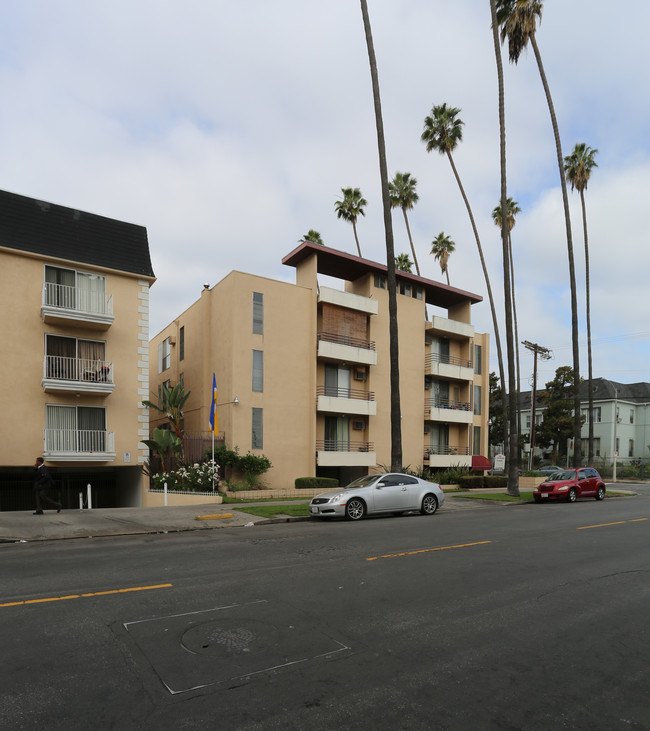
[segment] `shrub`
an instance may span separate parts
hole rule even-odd
[[[462,477],[471,475],[469,467],[457,465],[445,470],[433,471],[429,470],[430,477],[424,478],[441,484],[459,484]]]
[[[200,464],[196,463],[191,466],[181,466],[175,470],[154,474],[151,478],[151,484],[156,489],[163,489],[166,482],[168,490],[176,490],[192,492],[210,492],[213,487],[217,488],[219,484],[219,464],[213,464],[211,460]]]
[[[323,489],[321,490],[335,489],[340,486],[338,480],[334,478],[318,477],[302,477],[295,479],[295,489]]]
[[[508,481],[507,476],[499,475],[486,475],[483,479],[485,488],[496,488],[507,487]]]
[[[479,489],[484,487],[484,478],[482,475],[476,476],[468,475],[464,475],[459,477],[458,483],[461,489],[467,490],[474,489]]]

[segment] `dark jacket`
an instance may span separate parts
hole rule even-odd
[[[43,464],[35,469],[35,478],[33,488],[34,491],[43,490],[52,487],[52,479],[46,466]]]

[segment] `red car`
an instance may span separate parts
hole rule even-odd
[[[569,502],[574,502],[580,497],[593,497],[597,500],[604,500],[606,492],[606,487],[598,472],[592,468],[585,467],[580,469],[567,469],[553,474],[551,478],[540,484],[534,491],[534,500],[538,503],[544,500],[565,500]]]

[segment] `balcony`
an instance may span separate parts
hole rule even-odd
[[[376,455],[373,442],[342,440],[316,440],[316,447],[317,465],[322,466],[361,466],[365,467],[376,466]]]
[[[105,361],[93,360],[59,356],[45,355],[44,360],[44,370],[42,382],[44,392],[79,392],[103,395],[108,395],[114,390],[115,386],[113,378],[113,364]]]
[[[103,330],[108,329],[114,320],[112,295],[108,297],[102,292],[95,292],[77,287],[53,283],[45,282],[43,286],[41,314],[43,321],[51,324],[80,326]]]
[[[432,316],[431,321],[427,321],[426,328],[427,333],[443,336],[450,339],[461,340],[473,338],[475,333],[475,328],[470,324],[437,316]]]
[[[447,355],[443,355],[436,353],[432,353],[425,356],[425,374],[451,380],[472,381],[474,376],[472,362],[469,360]]]
[[[319,358],[350,363],[373,365],[377,365],[377,355],[374,341],[348,336],[325,332],[318,332],[317,337],[317,353]]]
[[[329,412],[354,415],[376,416],[376,405],[374,392],[360,389],[341,388],[326,386],[319,386],[317,389],[317,410],[320,412]]]
[[[50,461],[91,461],[102,462],[113,461],[116,456],[114,449],[114,432],[66,429],[46,428],[44,432],[44,449],[43,456]]]
[[[323,286],[320,286],[318,300],[321,303],[325,302],[368,314],[378,314],[378,304],[377,300],[367,297]]]
[[[447,423],[457,423],[470,424],[474,421],[470,403],[451,399],[444,397],[436,397],[425,401],[424,416],[425,420],[432,421],[437,421]]]
[[[467,446],[439,445],[440,446],[424,448],[424,463],[430,467],[440,467],[447,468],[455,466],[464,466],[471,467],[472,459]]]

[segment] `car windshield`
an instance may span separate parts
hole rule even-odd
[[[575,470],[567,470],[555,473],[551,476],[553,481],[558,481],[575,479],[576,475]]]
[[[347,485],[345,489],[356,487],[364,487],[369,485],[376,481],[379,475],[365,475],[353,481]]]

